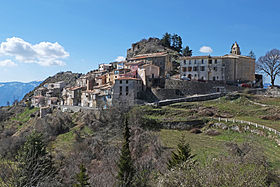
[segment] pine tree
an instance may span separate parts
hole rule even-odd
[[[170,34],[166,32],[161,40],[161,44],[166,47],[171,48],[171,34]]]
[[[191,155],[191,149],[188,143],[186,143],[184,136],[182,136],[179,141],[179,142],[177,146],[177,151],[172,151],[171,156],[171,157],[168,162],[168,169],[171,169],[188,160],[190,160],[194,158],[194,155]]]
[[[256,57],[253,51],[250,51],[248,55],[248,57],[250,57],[254,59],[256,59]]]
[[[77,181],[77,183],[72,186],[76,187],[85,187],[90,185],[89,181],[88,183],[89,178],[87,174],[87,171],[83,164],[81,164],[80,167],[80,172],[76,174],[76,177],[75,177]]]
[[[18,165],[17,166],[17,186],[37,186],[47,180],[51,180],[54,175],[55,175],[56,171],[53,165],[52,159],[50,155],[47,153],[46,149],[46,145],[43,143],[42,138],[42,134],[39,134],[34,132],[34,133],[27,137],[27,140],[24,145],[19,151],[16,157]]]
[[[128,126],[128,122],[127,118],[125,118],[124,129],[124,142],[122,148],[120,157],[119,161],[118,166],[119,169],[117,178],[118,180],[118,185],[123,187],[127,187],[132,186],[134,174],[135,173],[133,165],[133,161],[131,157],[131,154],[129,146],[130,140],[129,142],[130,134],[130,130]]]
[[[173,34],[171,38],[172,43],[171,48],[180,53],[182,50],[182,39],[179,35],[175,34]]]
[[[192,56],[192,50],[190,50],[189,46],[187,46],[183,49],[182,54],[184,56]]]

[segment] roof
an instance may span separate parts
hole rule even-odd
[[[150,66],[153,66],[158,68],[160,67],[152,64],[145,64],[141,66],[140,69],[143,68]]]
[[[223,56],[194,56],[182,57],[179,59],[184,60],[199,59],[217,59],[232,58],[243,58],[252,59],[251,57],[240,55],[227,54]]]
[[[216,58],[223,58],[223,56],[185,56],[187,57],[183,57],[179,58],[182,60],[187,59],[205,59],[208,58],[206,59],[210,58],[208,59],[213,58],[211,59]]]
[[[146,54],[137,55],[127,60],[133,60],[142,59],[156,57],[160,57],[168,55],[168,53],[166,52],[162,52],[158,53],[154,53]]]
[[[69,90],[73,91],[84,88],[82,87],[72,87],[70,88],[69,89]]]
[[[139,78],[125,77],[121,77],[119,78],[115,79],[117,80],[142,80]]]

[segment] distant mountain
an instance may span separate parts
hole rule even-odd
[[[4,83],[0,82],[0,106],[6,106],[8,101],[11,105],[15,100],[16,99],[20,101],[27,93],[31,91],[41,83],[40,81],[35,81],[27,83],[17,82],[6,82]]]

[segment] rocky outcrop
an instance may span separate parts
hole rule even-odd
[[[177,52],[169,48],[165,47],[161,44],[161,40],[158,38],[151,38],[147,39],[144,39],[136,43],[132,44],[132,46],[131,48],[127,50],[127,58],[131,58],[137,55],[153,53],[164,52],[168,52],[178,54]]]

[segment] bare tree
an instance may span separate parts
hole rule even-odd
[[[257,70],[260,72],[265,74],[269,76],[271,80],[272,87],[274,87],[275,82],[276,78],[276,77],[280,75],[280,50],[276,49],[270,50],[272,51],[267,52],[265,56],[262,56],[258,59],[257,64]]]

